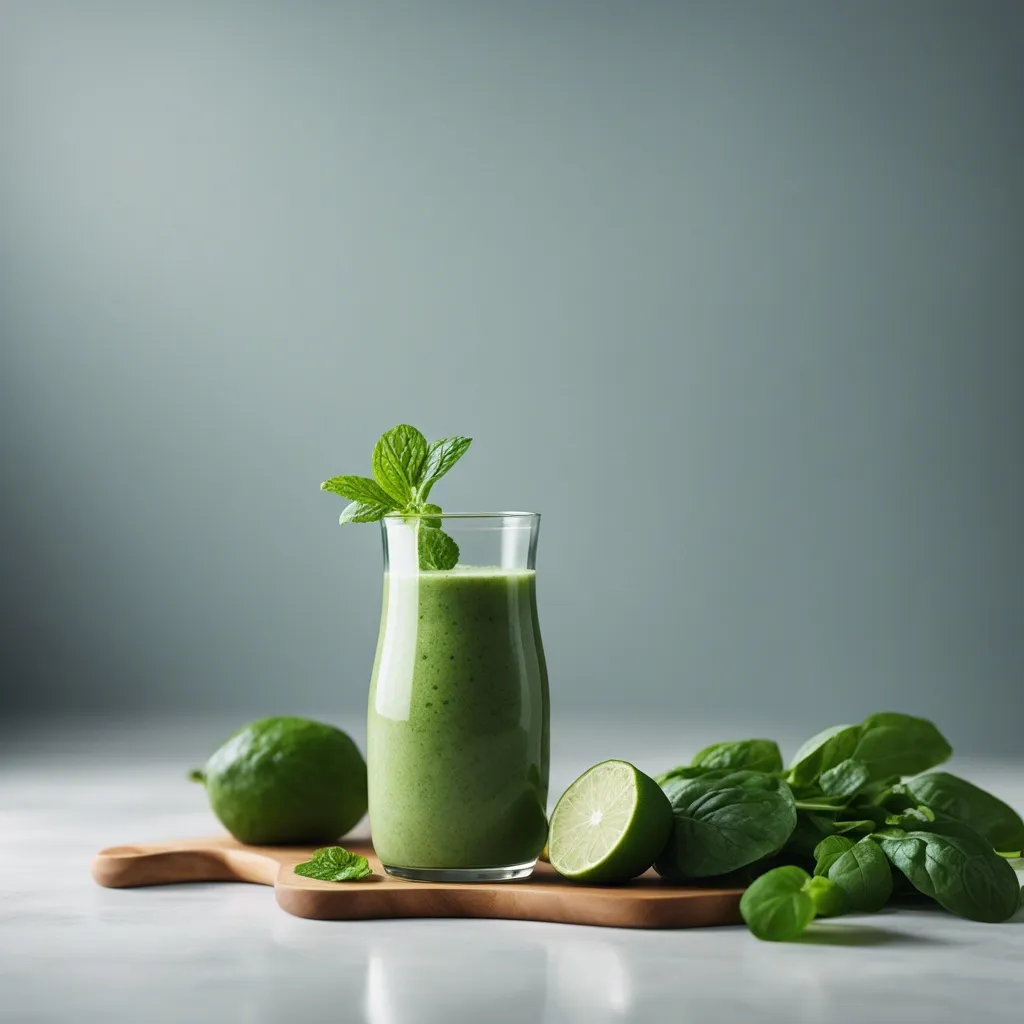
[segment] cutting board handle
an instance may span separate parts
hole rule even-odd
[[[93,859],[91,869],[93,879],[102,886],[120,888],[186,882],[211,881],[230,881],[249,882],[273,886],[281,869],[281,863],[272,856],[254,850],[193,848],[187,843],[149,844],[111,847],[100,851]]]

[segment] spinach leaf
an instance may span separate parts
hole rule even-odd
[[[773,741],[765,739],[753,739],[749,740],[720,742],[704,748],[695,755],[692,761],[693,766],[708,769],[716,769],[727,768],[735,770],[745,769],[766,772],[781,771],[783,766],[781,754],[778,745]]]
[[[897,792],[905,792],[917,803],[925,805],[940,814],[965,823],[981,835],[998,851],[1016,851],[1024,847],[1024,822],[1015,810],[993,795],[968,781],[946,772],[933,772],[907,781],[897,788]]]
[[[804,883],[803,891],[812,897],[817,917],[830,917],[848,913],[851,908],[849,898],[843,889],[828,878],[823,876],[813,876]]]
[[[753,862],[735,870],[721,875],[709,877],[702,881],[693,880],[692,884],[697,886],[708,885],[717,888],[732,888],[745,889],[759,877],[774,868],[792,864],[793,860],[781,850],[779,853]]]
[[[755,771],[726,772],[713,771],[694,779],[672,778],[662,784],[673,810],[673,827],[668,844],[654,866],[660,875],[674,881],[724,874],[772,854],[783,848],[796,826],[796,811],[793,796],[785,782],[775,776]]]
[[[879,828],[879,822],[867,819],[847,820],[838,820],[829,814],[801,811],[798,806],[798,818],[797,825],[785,849],[787,853],[795,858],[814,860],[816,847],[825,839],[832,836],[860,833],[865,835]]]
[[[844,835],[856,832],[867,834],[874,830],[877,826],[877,822],[870,819],[858,819],[854,820],[846,820],[834,822],[834,833]]]
[[[891,786],[885,791],[879,794],[873,804],[875,808],[882,809],[888,813],[899,813],[918,805],[906,790],[902,783],[898,782]],[[863,798],[859,794],[858,803]]]
[[[659,775],[653,776],[659,786],[663,786],[671,780],[683,780],[697,778],[708,774],[711,769],[689,765],[684,765],[673,768]]]
[[[901,871],[891,871],[893,890],[890,900],[890,904],[922,904],[926,902],[931,903],[931,899],[916,889],[909,879]]]
[[[899,813],[887,815],[884,823],[886,827],[895,827],[905,829],[914,829],[926,826],[936,820],[936,816],[926,805],[916,807],[910,807]]]
[[[888,901],[892,893],[892,873],[886,856],[882,849],[869,838],[864,838],[830,861],[826,874],[829,879],[845,893],[851,910],[859,912],[872,912],[881,909]]]
[[[826,876],[833,863],[854,846],[853,840],[841,835],[834,835],[824,838],[814,849],[814,856],[816,863],[814,870],[814,876]]]
[[[868,770],[868,781],[887,779],[892,776],[913,775],[945,761],[952,753],[951,747],[933,723],[925,719],[897,713],[884,712],[872,715],[859,725],[834,726],[819,733],[806,742],[797,752],[789,768],[788,781],[796,787],[806,786],[850,759],[862,762]]]
[[[947,760],[952,755],[952,748],[933,723],[925,719],[907,715],[887,712],[870,715],[861,725],[861,735],[851,756],[866,763],[873,780],[893,775],[915,775]]]
[[[740,911],[751,932],[760,939],[771,941],[790,941],[799,937],[816,916],[815,900],[803,887],[812,880],[807,872],[797,866],[784,866],[772,870],[756,879],[744,893],[740,901]]]
[[[861,787],[856,796],[859,804],[885,804],[891,798],[893,787],[900,783],[900,776],[889,776],[873,780]]]
[[[888,805],[883,806],[870,803],[864,803],[858,798],[845,810],[844,814],[850,817],[855,815],[861,820],[874,822],[874,826],[866,831],[871,831],[876,827],[883,827],[890,813]]]
[[[868,783],[870,776],[870,771],[864,762],[854,758],[848,758],[837,765],[823,772],[819,779],[819,785],[824,796],[828,797],[851,798],[860,791],[862,787]]]
[[[803,786],[813,783],[825,772],[853,756],[861,737],[861,726],[840,725],[823,730],[804,743],[797,751],[789,767],[788,779],[792,785]]]
[[[836,833],[835,820],[828,815],[798,810],[796,826],[786,846],[786,852],[797,858],[814,859],[814,849],[826,838]]]
[[[893,828],[872,835],[890,861],[907,877],[917,890],[934,899],[951,912],[967,919],[986,922],[1002,922],[1016,913],[1021,901],[1021,890],[1015,873],[1009,862],[994,852],[989,842],[964,823],[952,821],[936,821],[924,829],[909,831]]]
[[[751,773],[743,772],[734,772],[728,769],[706,769],[693,766],[679,766],[657,777],[659,783],[671,802],[679,795],[684,795],[694,792],[702,792],[731,776],[744,776]],[[762,773],[752,773],[758,775]]]
[[[844,809],[849,801],[847,797],[831,797],[808,792],[801,795],[794,794],[798,811],[825,812],[836,813]]]

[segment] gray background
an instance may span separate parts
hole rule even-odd
[[[1024,388],[1024,138],[1024,6],[1018,3],[602,3],[82,4],[0,3],[0,453],[2,472],[2,714],[45,709],[351,713],[363,704],[379,615],[380,542],[376,527],[336,527],[340,501],[317,490],[326,475],[366,471],[373,440],[396,421],[476,438],[472,452],[435,492],[448,511],[516,507],[542,510],[541,609],[557,713],[607,709],[815,728],[887,707],[933,715],[960,749],[1015,749],[1024,701]]]

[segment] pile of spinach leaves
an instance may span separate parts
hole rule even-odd
[[[953,750],[934,724],[924,719],[897,713],[878,713],[858,725],[832,727],[807,740],[785,768],[777,743],[764,739],[717,743],[700,751],[690,763],[657,777],[673,808],[674,822],[670,841],[654,866],[669,881],[713,880],[748,885],[739,908],[751,931],[762,940],[793,940],[817,917],[879,910],[891,901],[921,894],[955,914],[974,921],[997,922],[1010,918],[1021,907],[1022,889],[1009,859],[1024,849],[1024,824],[1019,814],[996,797],[954,774],[929,770],[949,759]]]

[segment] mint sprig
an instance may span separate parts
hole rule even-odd
[[[351,852],[338,846],[316,849],[311,860],[295,865],[294,872],[299,875],[324,881],[337,882],[356,881],[369,877],[373,874],[366,857]]]
[[[441,519],[430,517],[442,515],[441,507],[427,501],[433,487],[468,450],[473,439],[460,436],[445,438],[428,443],[419,429],[407,424],[401,424],[384,433],[375,446],[371,461],[373,478],[348,475],[334,477],[321,483],[321,489],[350,500],[338,519],[340,524],[378,521],[388,514],[427,517],[419,520],[417,542],[420,566],[422,570],[449,570],[457,564],[460,551],[456,542],[441,529]]]

